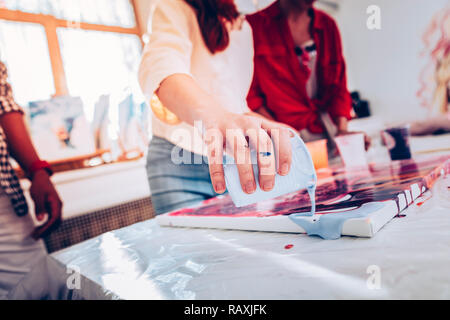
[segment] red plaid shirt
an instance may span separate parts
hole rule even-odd
[[[323,12],[315,9],[311,10],[312,19],[311,31],[317,50],[317,63],[316,67],[318,88],[318,96],[314,99],[309,98],[305,87],[311,72],[307,66],[301,64],[296,54],[294,42],[286,19],[277,1],[266,9],[246,17],[253,28],[255,55],[255,69],[253,82],[247,100],[249,106],[254,112],[262,107],[267,108],[274,116],[276,120],[287,124],[299,130],[307,128],[311,133],[320,133],[324,130],[319,117],[319,110],[328,111],[334,121],[339,117],[351,118],[351,99],[347,87],[345,62],[343,56],[340,34],[336,24],[332,18]]]

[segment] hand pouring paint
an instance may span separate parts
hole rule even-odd
[[[291,221],[299,226],[309,235],[316,235],[328,240],[340,239],[342,233],[342,229],[345,222],[350,219],[367,217],[371,213],[375,212],[381,208],[384,204],[378,202],[374,203],[368,203],[353,211],[344,215],[338,213],[316,214],[315,192],[317,183],[317,178],[312,159],[304,143],[297,134],[291,139],[292,149],[292,164],[290,172],[287,176],[276,176],[274,189],[269,192],[265,192],[260,189],[258,182],[259,171],[257,164],[253,165],[254,174],[257,181],[257,189],[255,193],[249,195],[243,192],[239,179],[238,171],[233,159],[229,157],[226,158],[226,163],[224,167],[227,187],[232,200],[237,207],[241,207],[278,197],[288,193],[306,189],[309,194],[311,202],[311,213],[293,213],[288,216]],[[252,151],[252,163],[256,163],[256,152]]]
[[[236,207],[241,207],[253,204],[259,202],[272,199],[286,194],[306,189],[309,194],[311,202],[311,217],[315,217],[315,191],[317,183],[317,177],[311,156],[306,146],[301,138],[293,130],[294,136],[291,140],[292,148],[292,163],[290,173],[286,176],[276,175],[274,189],[268,192],[263,191],[259,185],[259,170],[256,159],[257,155],[255,150],[251,150],[252,161],[254,174],[257,186],[256,191],[252,194],[248,194],[243,191],[241,186],[237,167],[233,158],[227,156],[224,167],[225,177],[228,191]]]

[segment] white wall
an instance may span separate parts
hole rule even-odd
[[[349,85],[351,89],[358,89],[364,97],[371,101],[373,114],[381,116],[386,122],[396,122],[421,118],[426,115],[426,110],[420,106],[416,94],[419,88],[419,75],[426,60],[419,55],[423,47],[421,38],[433,15],[448,4],[448,0],[339,0],[340,7],[335,16],[340,27],[344,44],[344,49],[348,67]],[[369,5],[378,5],[381,10],[381,30],[369,31],[366,26],[367,15],[366,10]]]

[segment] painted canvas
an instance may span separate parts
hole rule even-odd
[[[95,153],[95,145],[90,126],[84,114],[83,101],[78,97],[60,96],[44,101],[30,102],[28,109],[30,129],[34,143],[40,156],[48,160],[59,160]]]
[[[109,117],[110,105],[110,95],[102,95],[95,104],[94,109],[94,114],[91,126],[94,136],[95,146],[97,150],[107,149],[111,149],[112,142],[109,136],[108,132],[108,128],[110,121]]]
[[[450,173],[450,155],[437,158],[428,158],[420,161],[406,160],[382,164],[371,164],[366,169],[350,170],[346,171],[345,168],[323,169],[318,171],[318,185],[316,193],[317,217],[336,217],[343,222],[340,226],[339,235],[366,237],[372,237],[387,223],[393,218],[398,215],[417,198],[432,186],[439,177]],[[229,196],[222,196],[205,201],[197,207],[186,208],[157,217],[159,224],[163,226],[229,229],[256,231],[302,233],[308,232],[291,218],[303,214],[310,212],[311,207],[309,197],[306,191],[300,191],[271,200],[240,208],[235,207]]]
[[[137,104],[134,97],[131,93],[122,101],[118,104],[119,116],[118,122],[119,126],[119,143],[123,153],[125,154],[131,152],[145,152],[149,143],[148,136],[148,129],[149,109],[145,103]]]

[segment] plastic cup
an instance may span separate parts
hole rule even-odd
[[[410,142],[409,140],[410,136],[410,125],[401,126],[385,129],[382,133],[382,138],[385,144],[389,151],[392,160],[402,160],[411,159],[411,155]]]
[[[328,160],[327,139],[323,139],[325,140],[320,140],[306,143],[306,145],[311,155],[315,169],[328,168],[329,165]]]
[[[342,159],[346,167],[367,167],[368,165],[366,155],[364,139],[364,134],[360,133],[356,134],[352,134],[335,137],[335,141]]]

